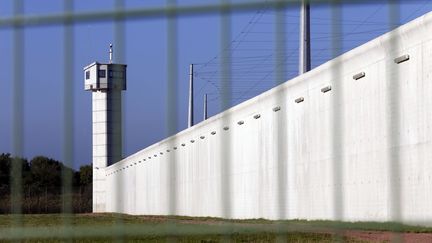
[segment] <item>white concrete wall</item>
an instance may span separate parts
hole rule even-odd
[[[133,214],[209,216],[235,218],[304,219],[324,219],[415,222],[425,224],[432,219],[432,58],[432,15],[428,14],[381,37],[351,51],[309,72],[158,143],[136,153],[106,169],[107,211]],[[394,58],[408,53],[410,60],[399,64],[394,63]],[[354,81],[353,75],[365,71],[366,77]],[[331,91],[322,94],[321,88],[330,85]],[[304,102],[298,104],[293,101],[299,97],[304,97]],[[262,115],[258,120],[253,117],[257,114]],[[272,111],[276,107],[281,107],[280,111]]]

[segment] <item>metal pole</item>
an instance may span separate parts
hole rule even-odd
[[[109,53],[109,63],[112,64],[113,62],[113,46],[114,45],[110,44]]]
[[[207,120],[208,116],[207,109],[207,94],[204,94],[204,107],[203,120]]]
[[[190,64],[190,72],[189,77],[190,75],[189,84],[189,102],[188,119],[188,127],[192,127],[194,125],[193,102],[193,64]]]
[[[300,75],[309,71],[310,71],[311,67],[310,36],[310,7],[309,0],[302,0],[302,3],[300,13],[300,38],[299,69],[299,73]]]

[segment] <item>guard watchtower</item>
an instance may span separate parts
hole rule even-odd
[[[92,92],[92,129],[93,177],[93,212],[105,212],[106,199],[105,170],[106,167],[119,161],[122,159],[122,91],[126,89],[126,69],[127,65],[113,63],[113,48],[110,44],[110,60],[107,64],[94,62],[84,68],[84,89]]]

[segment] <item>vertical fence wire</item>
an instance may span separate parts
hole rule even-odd
[[[73,40],[74,36],[72,19],[70,16],[73,10],[73,0],[64,0],[64,12],[67,17],[63,25],[64,30],[63,51],[63,62],[64,68],[63,79],[63,161],[64,165],[62,168],[62,211],[64,215],[63,220],[63,225],[67,231],[71,224],[71,215],[73,212],[72,202],[74,193],[72,189],[73,147],[74,142],[73,131],[74,109],[73,103],[74,91],[73,83],[74,79],[73,69],[74,59],[74,45]]]
[[[401,167],[400,154],[400,133],[401,129],[400,124],[401,123],[400,118],[401,114],[400,109],[400,88],[401,84],[397,69],[394,65],[392,58],[388,58],[385,69],[386,73],[387,86],[389,90],[389,94],[387,98],[387,117],[388,139],[387,143],[388,149],[388,179],[387,183],[388,197],[389,219],[394,222],[401,222],[403,214],[401,204],[401,194],[402,176],[400,168]],[[388,0],[388,25],[390,31],[399,25],[400,17],[400,10],[399,1],[395,0]],[[399,45],[399,40],[396,32],[390,32],[389,52],[390,56],[396,56]],[[402,242],[403,240],[401,233],[393,232],[391,242]]]
[[[344,83],[342,78],[343,66],[343,62],[338,61],[332,66],[331,76],[331,80],[334,92],[332,96],[331,105],[333,108],[332,117],[329,117],[331,124],[331,144],[332,160],[331,160],[333,171],[333,214],[334,220],[343,221],[344,217],[344,189],[343,185],[344,179],[344,153],[343,149],[344,129],[344,92]],[[332,0],[331,5],[331,19],[332,23],[331,28],[331,40],[332,58],[335,58],[341,54],[342,50],[342,24],[341,0]],[[335,241],[343,241],[343,231],[335,229]]]
[[[114,61],[115,63],[124,64],[125,62],[126,51],[125,42],[126,38],[125,21],[126,21],[123,17],[123,12],[122,12],[125,8],[125,0],[115,0],[114,7],[118,12],[114,19],[114,44],[115,50]],[[123,221],[120,215],[115,217],[114,227],[115,227],[124,233],[117,236],[113,239],[116,242],[122,242],[125,240],[125,226]],[[119,91],[122,105],[120,108],[122,112],[120,114],[122,122],[122,127],[120,127],[122,136],[120,139],[122,146],[124,145],[123,132],[125,131],[124,127],[125,121],[125,109],[126,105],[124,96],[121,91]],[[124,188],[123,182],[122,178],[115,183],[116,191],[123,195],[122,188]],[[122,151],[121,157],[123,158],[124,151],[120,150]],[[106,198],[109,195],[105,195]],[[121,207],[125,207],[122,204]],[[115,114],[112,115],[115,116]]]
[[[232,57],[230,51],[224,51],[231,43],[231,12],[225,7],[229,4],[230,0],[220,0],[220,2],[222,9],[220,13],[220,43],[219,47],[221,51],[219,63],[220,67],[220,78],[220,91],[221,95],[220,104],[220,110],[225,111],[230,107],[232,98],[231,77],[231,61]],[[220,181],[221,191],[221,214],[225,218],[229,218],[233,217],[231,208],[232,190],[232,173],[231,169],[232,153],[232,148],[233,144],[231,132],[228,130],[223,130],[221,131],[220,150],[219,155],[221,159],[220,163],[221,169]],[[222,118],[224,129],[228,129],[231,124],[231,114],[228,114]],[[231,238],[227,235],[222,238],[222,242],[230,242]]]
[[[170,136],[177,131],[178,116],[177,103],[178,96],[177,94],[178,82],[177,78],[178,70],[178,53],[177,44],[178,42],[177,17],[174,13],[170,13],[167,18],[167,30],[166,34],[167,42],[167,75],[166,98],[166,127],[167,135]],[[175,181],[177,171],[175,161],[170,165],[169,173],[171,181],[167,183],[170,185],[169,192],[170,190],[169,201],[169,211],[173,216],[176,212],[176,198],[177,193],[176,184],[172,182]],[[168,10],[175,7],[178,1],[174,0],[166,0]]]
[[[177,92],[179,79],[177,81],[178,69],[178,30],[177,15],[171,11],[167,17],[166,43],[167,47],[167,84],[165,93],[166,97],[166,127],[167,135],[170,136],[176,133],[178,121],[178,113],[177,104],[178,96]],[[168,188],[167,192],[170,194],[167,195],[169,215],[177,215],[177,194],[178,190],[177,177],[178,172],[177,163],[178,153],[173,152],[166,155],[171,159],[166,165],[168,170],[168,177],[166,183]],[[177,0],[166,0],[166,3],[168,10],[176,8]],[[177,233],[174,221],[170,221],[168,226],[169,226],[174,236]],[[176,144],[176,139],[173,139],[168,143],[171,150]],[[169,237],[168,242],[177,242],[177,238]]]
[[[12,103],[13,114],[12,119],[13,132],[12,139],[12,145],[14,158],[13,159],[10,173],[11,195],[11,212],[13,215],[12,227],[18,227],[22,225],[22,194],[23,190],[22,183],[23,153],[23,141],[24,137],[23,132],[24,114],[23,116],[24,102],[24,74],[25,70],[24,55],[24,26],[18,23],[13,28],[13,80]],[[21,16],[24,14],[24,4],[22,0],[14,0],[13,11],[14,17]]]
[[[220,2],[222,9],[220,13],[220,47],[221,51],[220,62],[220,76],[225,78],[220,78],[220,91],[221,95],[220,104],[221,111],[227,110],[230,106],[232,98],[231,91],[231,53],[228,51],[222,51],[231,44],[231,12],[227,7],[230,0],[220,0]],[[231,152],[232,148],[231,133],[227,132],[221,142],[221,150],[220,155],[222,159],[221,162],[221,169],[222,173],[221,176],[226,178],[221,179],[221,183],[222,215],[226,218],[231,218],[231,173],[230,162],[232,158]],[[230,115],[228,114],[223,120],[227,127],[230,125]]]
[[[275,136],[276,140],[274,155],[276,159],[277,173],[276,184],[277,188],[276,203],[275,207],[276,209],[276,217],[281,220],[286,219],[287,215],[287,210],[289,207],[287,197],[287,193],[289,188],[288,184],[287,175],[288,162],[287,157],[287,140],[286,138],[288,129],[285,128],[288,126],[287,114],[290,110],[284,110],[283,112],[279,112],[278,116],[276,117],[272,135]],[[285,75],[287,70],[286,63],[286,27],[287,29],[285,14],[286,8],[281,4],[275,6],[275,26],[274,24],[275,34],[274,38],[275,40],[274,50],[275,66],[275,87],[286,81]],[[276,94],[276,104],[283,106],[283,109],[288,109],[287,98],[286,96],[287,92],[283,91]],[[287,238],[285,234],[276,236],[276,242],[287,242]],[[280,0],[277,2],[281,3],[284,2]],[[282,227],[289,227],[286,225]]]

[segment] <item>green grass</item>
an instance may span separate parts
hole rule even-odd
[[[428,233],[432,232],[432,228],[404,225],[396,223],[359,222],[353,223],[346,222],[293,220],[287,221],[273,221],[261,219],[241,220],[229,220],[209,217],[201,218],[177,216],[136,216],[117,214],[83,214],[73,215],[46,214],[42,215],[0,215],[0,242],[6,242],[10,240],[24,240],[24,242],[61,242],[65,239],[74,239],[74,242],[109,242],[123,239],[129,242],[170,242],[174,239],[178,242],[224,242],[227,238],[232,242],[275,242],[281,239],[285,242],[334,242],[337,233],[346,230],[354,230],[410,232],[417,232]],[[339,239],[349,242],[363,242],[357,239],[343,237]]]

